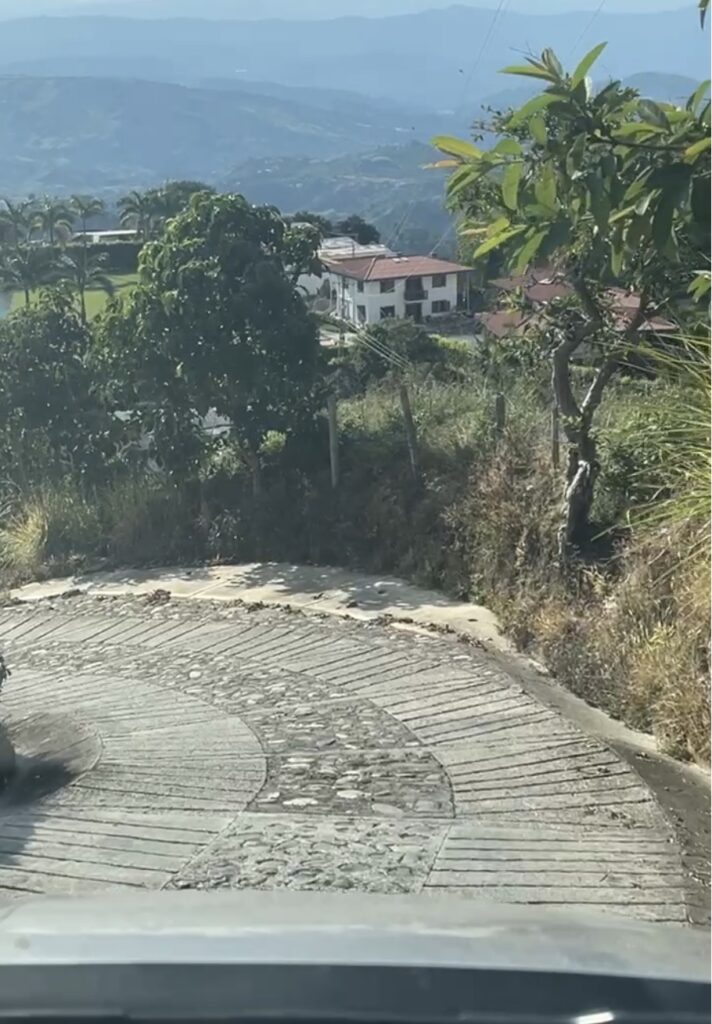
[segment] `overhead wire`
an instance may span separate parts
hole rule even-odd
[[[456,110],[458,114],[464,106],[468,91],[477,71],[486,50],[492,38],[498,22],[509,4],[509,0],[500,0],[495,10],[481,45],[463,85]],[[401,221],[390,235],[387,247],[389,248],[401,232],[409,220],[415,206],[416,199],[413,195]],[[450,225],[438,242],[436,248],[440,246],[451,231]]]
[[[571,56],[574,55],[578,46],[588,33],[606,4],[606,0],[600,0],[599,4],[595,11],[592,14],[586,25],[577,38],[571,49]]]

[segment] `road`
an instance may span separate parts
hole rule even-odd
[[[199,889],[258,888],[434,893],[457,892],[465,897],[608,911],[645,919],[686,921],[685,878],[677,842],[658,804],[634,770],[613,751],[529,694],[483,650],[445,637],[401,632],[378,620],[362,623],[250,605],[170,600],[160,592],[133,598],[79,595],[0,609],[0,645],[12,670],[0,706],[21,757],[24,775],[0,804],[0,897],[37,893],[81,893],[120,887]]]

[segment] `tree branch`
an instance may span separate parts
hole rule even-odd
[[[577,429],[573,428],[573,423],[580,421],[581,413],[571,388],[570,373],[570,358],[582,340],[581,334],[577,330],[573,335],[565,336],[553,352],[552,381],[552,386],[557,405],[561,414],[562,426],[569,442],[575,445],[577,437]]]
[[[591,385],[585,397],[581,409],[582,417],[589,425],[595,411],[599,406],[606,386],[617,368],[619,360],[619,354],[617,350],[607,357],[597,372]]]

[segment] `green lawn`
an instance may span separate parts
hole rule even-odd
[[[101,290],[88,290],[86,294],[86,301],[87,315],[91,319],[98,315],[106,307],[107,295]],[[134,287],[138,279],[138,275],[134,273],[121,275],[110,275],[117,294],[122,294]],[[22,292],[14,292],[10,307],[11,311],[20,308],[24,305],[24,296]],[[31,295],[31,301],[35,301],[38,295],[34,291]]]

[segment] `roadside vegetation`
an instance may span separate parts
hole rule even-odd
[[[314,270],[320,225],[287,224],[274,208],[251,207],[242,197],[196,191],[160,224],[154,224],[136,195],[124,211],[145,235],[136,285],[108,298],[104,312],[93,318],[76,289],[49,287],[0,322],[0,554],[5,585],[53,573],[111,565],[267,559],[344,564],[397,574],[491,606],[520,647],[538,654],[566,686],[635,726],[655,733],[661,748],[679,757],[709,760],[709,273],[709,106],[701,89],[685,108],[654,104],[614,84],[593,95],[585,77],[595,51],[570,75],[549,52],[514,73],[534,75],[546,88],[522,109],[497,116],[499,143],[486,152],[463,140],[438,139],[452,175],[448,198],[463,224],[462,249],[483,270],[483,303],[498,301],[485,285],[491,271],[521,273],[537,262],[553,265],[574,291],[551,304],[525,334],[468,349],[407,324],[385,324],[363,334],[357,346],[325,350],[296,283],[300,272]],[[615,285],[636,298],[631,315],[622,325],[606,303],[606,291]],[[338,417],[339,474],[329,462],[328,400]],[[661,311],[679,327],[665,341],[645,327]],[[203,419],[209,412],[231,426],[220,435],[205,431]],[[560,465],[552,439],[552,408],[560,413]],[[404,388],[412,410],[412,431],[403,415]]]

